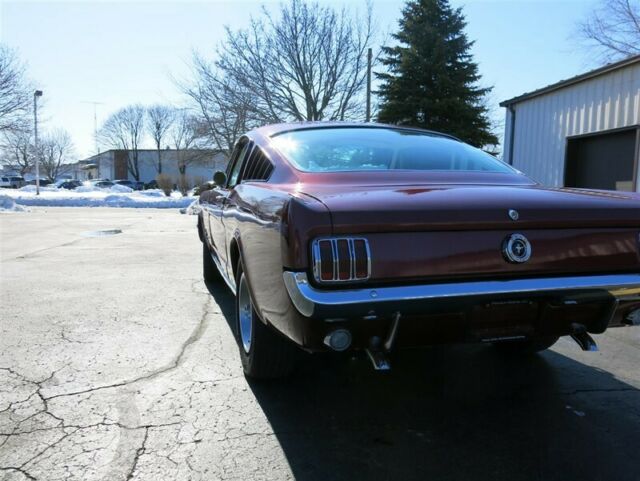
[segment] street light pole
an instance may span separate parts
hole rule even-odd
[[[367,66],[366,89],[366,122],[371,122],[371,77],[372,71],[371,73],[372,67],[372,48],[369,48],[367,54]]]
[[[36,195],[40,195],[39,162],[38,134],[37,108],[37,98],[42,96],[43,92],[40,90],[35,90],[34,93],[34,139],[35,161],[36,189]]]

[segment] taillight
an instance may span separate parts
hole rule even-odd
[[[345,237],[343,238],[325,238],[313,240],[312,247],[313,272],[316,281],[322,283],[360,281],[368,279],[370,275],[371,265],[369,246],[367,240],[363,238],[355,238]]]

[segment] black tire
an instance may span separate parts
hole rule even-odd
[[[237,278],[236,311],[235,318],[237,338],[240,356],[245,376],[257,380],[284,378],[293,372],[295,356],[295,346],[289,341],[262,322],[253,307],[246,279],[240,265],[238,269]],[[243,333],[241,329],[241,301],[243,289],[248,297],[250,304],[250,330],[248,351],[243,340]]]
[[[549,348],[557,342],[559,338],[556,336],[546,337],[503,341],[494,343],[495,348],[502,353],[508,355],[531,355]]]
[[[203,278],[206,283],[215,283],[221,281],[221,276],[213,260],[210,252],[206,242],[203,242]]]
[[[202,220],[201,213],[198,218],[198,221],[197,228],[200,241],[204,243],[205,241],[203,234]]]

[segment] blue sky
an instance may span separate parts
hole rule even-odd
[[[214,47],[223,38],[225,25],[235,28],[246,26],[250,14],[259,15],[262,4],[271,9],[278,5],[278,0],[192,1],[77,1],[69,2],[47,1],[36,2],[0,0],[0,41],[18,50],[20,57],[27,63],[30,76],[45,93],[44,116],[45,128],[62,127],[71,132],[80,158],[93,153],[93,106],[84,102],[91,101],[102,102],[98,107],[98,122],[112,112],[130,103],[184,102],[171,77],[186,77],[192,49],[213,54]],[[575,39],[576,22],[588,14],[596,2],[589,0],[548,1],[544,0],[451,0],[454,6],[463,6],[468,22],[467,33],[476,43],[473,50],[483,76],[483,84],[495,86],[491,99],[496,119],[504,115],[497,105],[500,101],[580,73],[596,66]],[[404,2],[400,0],[373,0],[374,12],[383,31],[394,31]],[[344,2],[321,0],[322,4],[363,6],[365,2],[353,0]]]

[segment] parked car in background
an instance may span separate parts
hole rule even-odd
[[[94,180],[89,180],[84,182],[83,185],[88,186],[99,188],[109,188],[113,186],[114,184],[113,182],[107,179],[92,179]]]
[[[82,182],[78,180],[68,179],[62,179],[54,183],[55,187],[64,189],[73,190],[79,187],[84,184]]]
[[[135,186],[134,189],[137,190],[144,190],[145,188],[145,183],[141,181],[134,181]]]
[[[158,189],[158,184],[156,180],[154,179],[144,185],[144,189]]]
[[[47,179],[40,179],[39,182],[40,187],[43,187],[51,185],[53,183],[51,180]],[[36,185],[36,181],[37,180],[34,179],[24,182],[24,185]]]
[[[294,367],[294,344],[308,351],[365,350],[376,369],[389,369],[389,354],[393,349],[459,342],[485,342],[509,352],[530,353],[548,348],[561,336],[571,336],[583,350],[597,350],[590,334],[640,322],[640,202],[636,194],[543,187],[497,159],[450,136],[417,129],[392,126],[327,122],[268,126],[244,134],[235,147],[226,172],[215,173],[216,187],[200,194],[199,235],[203,245],[203,271],[206,282],[222,278],[236,296],[235,329],[245,375],[259,379],[284,376]]]
[[[22,176],[2,176],[0,179],[0,187],[5,188],[11,188],[16,189],[22,187],[27,184]]]

